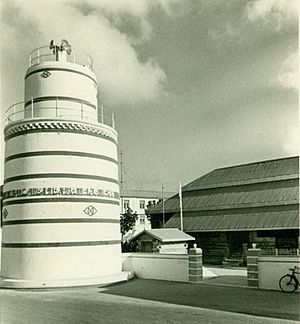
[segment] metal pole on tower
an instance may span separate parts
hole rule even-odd
[[[34,100],[33,102],[33,97],[31,97],[31,117],[32,119],[34,115],[33,104]]]
[[[115,121],[114,114],[112,114],[112,127],[115,128]]]
[[[101,110],[101,122],[103,125],[104,121],[104,109],[103,105],[100,106]]]

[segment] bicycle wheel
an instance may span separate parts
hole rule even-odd
[[[279,284],[280,287],[283,292],[291,293],[295,291],[297,288],[297,283],[295,279],[292,275],[288,274],[286,275],[285,275],[280,279]]]

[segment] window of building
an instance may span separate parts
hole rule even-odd
[[[124,209],[126,212],[129,207],[129,200],[125,199],[123,205],[124,205]]]
[[[146,216],[142,215],[140,217],[140,224],[145,224],[145,217]]]
[[[145,209],[145,200],[141,200],[139,201],[140,209]]]
[[[275,232],[271,230],[259,230],[261,231],[257,231],[257,237],[275,237]]]
[[[201,239],[201,237],[204,238],[220,238],[220,232],[203,232],[198,234]]]
[[[157,203],[156,200],[151,200],[153,201],[149,200],[147,206],[147,208],[151,206],[157,205],[155,204]]]

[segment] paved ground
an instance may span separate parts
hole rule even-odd
[[[143,280],[139,279],[127,283],[109,287],[105,293],[125,296],[148,300],[152,300],[181,305],[186,305],[198,307],[247,314],[252,315],[295,320],[300,320],[299,309],[300,298],[298,293],[290,294],[285,294],[279,291],[268,291],[219,285],[177,283],[165,281],[149,280]]]
[[[230,324],[241,323],[287,323],[299,320],[299,294],[286,294],[279,292],[256,290],[245,288],[222,286],[205,284],[190,284],[151,280],[134,279],[129,282],[119,284],[104,288],[88,288],[61,290],[31,291],[0,290],[0,324],[47,324],[74,323],[78,324],[93,323],[141,323],[145,324],[162,323],[226,323]]]
[[[247,287],[248,283],[247,282],[247,272],[246,268],[235,268],[213,267],[206,267],[207,270],[217,275],[216,277],[205,277],[204,283],[209,284],[225,285],[232,286]]]

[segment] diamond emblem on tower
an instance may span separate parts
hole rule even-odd
[[[8,215],[8,212],[6,208],[4,208],[3,211],[3,215],[4,219],[6,219]]]
[[[42,77],[47,78],[52,74],[47,70],[46,70],[42,72],[41,75]]]
[[[97,210],[94,206],[90,205],[88,206],[83,210],[88,216],[92,216],[96,214],[97,212]]]

